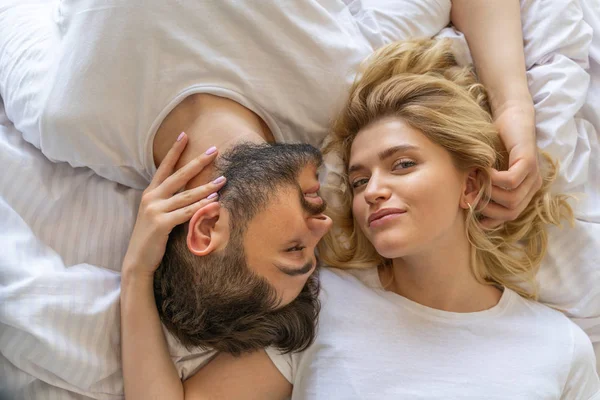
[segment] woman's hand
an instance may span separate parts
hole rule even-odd
[[[542,182],[538,162],[538,151],[535,134],[535,112],[531,102],[522,102],[499,108],[496,115],[495,123],[499,131],[500,136],[509,154],[509,167],[507,171],[492,171],[492,185],[491,201],[481,212],[485,218],[481,221],[484,226],[491,228],[498,226],[505,222],[515,220],[525,209],[537,191],[541,188]]]
[[[485,227],[495,227],[505,222],[516,219],[523,211],[542,184],[538,163],[538,154],[535,135],[535,113],[527,81],[520,8],[520,2],[516,0],[491,0],[483,2],[464,0],[452,0],[451,18],[455,26],[465,35],[477,72],[478,77],[487,89],[494,118],[504,144],[509,153],[509,171],[493,171],[492,176],[493,189],[491,195],[491,201],[481,212],[485,218],[481,221]]]
[[[174,173],[174,168],[187,144],[188,139],[186,135],[182,134],[172,147],[159,167],[153,179],[148,187],[143,193],[135,225],[123,264],[123,272],[141,274],[152,277],[164,255],[169,234],[178,225],[189,221],[196,211],[208,204],[217,200],[217,191],[225,184],[225,179],[221,178],[202,186],[179,192],[191,179],[197,175],[217,157],[217,150],[213,147],[204,154],[196,158]]]

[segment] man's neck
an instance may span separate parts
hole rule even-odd
[[[452,312],[465,313],[481,311],[494,307],[500,299],[501,291],[493,286],[482,284],[477,281],[471,270],[470,245],[464,234],[464,229],[460,228],[456,235],[447,235],[449,243],[438,243],[429,251],[420,254],[393,260],[393,267],[389,270],[380,272],[382,283],[392,282],[388,289],[413,301],[431,308]]]
[[[181,102],[163,121],[155,136],[153,146],[153,154],[155,165],[160,164],[181,132],[186,132],[189,138],[187,146],[175,168],[178,169],[203,153],[210,147],[216,146],[221,154],[232,146],[243,141],[259,143],[274,141],[272,134],[262,119],[250,110],[232,100],[207,94],[197,94],[190,96]],[[209,182],[214,174],[214,167],[210,166],[189,182],[188,187],[194,187]]]

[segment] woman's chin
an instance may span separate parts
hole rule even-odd
[[[369,240],[379,255],[388,259],[392,259],[405,256],[411,245],[410,235],[408,238],[406,233],[401,230],[388,230],[370,235]]]
[[[383,257],[387,259],[394,259],[403,257],[407,255],[407,251],[406,247],[401,244],[397,241],[393,242],[395,243],[390,243],[382,244],[378,246],[376,245],[374,246],[378,254]]]

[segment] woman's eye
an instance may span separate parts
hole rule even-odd
[[[296,246],[286,249],[286,252],[294,252],[301,251],[305,249],[305,246]]]
[[[403,159],[404,160],[400,160],[393,165],[393,169],[395,170],[400,169],[406,169],[412,167],[416,165],[416,162],[415,162],[411,160]]]
[[[368,183],[368,179],[364,178],[360,178],[362,179],[357,179],[353,181],[352,181],[351,185],[353,189],[359,188],[359,187],[367,184]]]

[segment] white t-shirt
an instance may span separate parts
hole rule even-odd
[[[186,97],[194,93],[208,93],[232,99],[253,111],[267,123],[277,141],[320,144],[326,134],[330,120],[343,103],[361,61],[386,42],[420,36],[433,36],[449,23],[451,0],[345,0],[264,1],[256,0],[166,1],[152,0],[64,0],[57,3],[54,17],[58,38],[38,37],[52,47],[40,67],[39,54],[28,61],[28,50],[37,44],[14,35],[19,47],[13,49],[15,65],[1,66],[6,72],[0,83],[8,114],[27,139],[53,161],[66,161],[75,166],[88,166],[104,177],[136,188],[145,188],[155,171],[152,154],[153,138],[165,116]],[[26,89],[17,86],[18,82],[28,82]]]
[[[538,303],[523,299],[513,291],[506,289],[497,305],[489,310],[473,313],[452,313],[429,308],[382,289],[376,269],[348,272],[324,268],[321,272],[321,297],[322,307],[316,340],[306,352],[282,356],[272,349],[267,352],[282,374],[294,385],[293,399],[534,399],[600,399],[600,382],[595,369],[595,358],[590,341],[583,331],[562,314]]]

